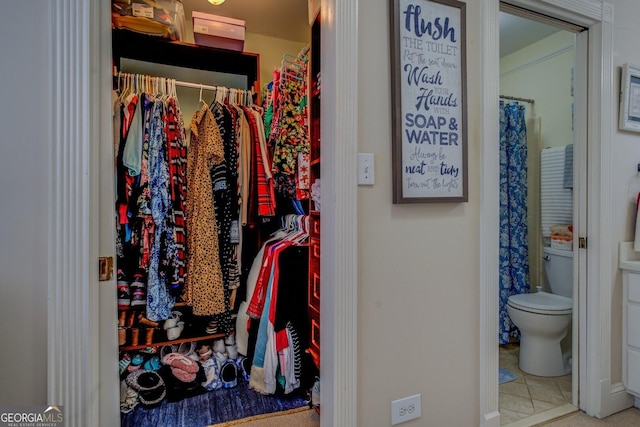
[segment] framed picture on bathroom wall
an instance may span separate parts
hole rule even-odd
[[[622,68],[620,84],[621,85],[620,94],[620,106],[619,129],[625,131],[640,132],[640,67],[628,64],[624,64]]]
[[[392,127],[393,203],[458,202],[468,202],[467,185],[467,145],[466,54],[466,4],[456,0],[390,0],[391,31]]]

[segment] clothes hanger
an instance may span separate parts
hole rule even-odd
[[[202,95],[203,90],[203,86],[204,85],[200,84],[199,98],[199,102],[203,104],[208,107],[210,105],[204,101]]]

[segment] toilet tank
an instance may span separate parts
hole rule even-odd
[[[548,247],[543,247],[545,271],[552,293],[571,298],[573,293],[573,251],[555,249]]]

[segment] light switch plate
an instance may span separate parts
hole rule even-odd
[[[374,153],[358,153],[358,185],[374,185],[375,181],[375,174]]]

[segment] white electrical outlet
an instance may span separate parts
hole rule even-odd
[[[373,185],[375,182],[374,153],[358,153],[358,185]]]
[[[421,416],[421,397],[420,393],[415,395],[392,401],[391,406],[392,411],[391,424],[394,425],[422,417]]]

